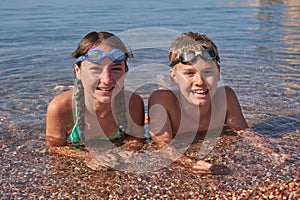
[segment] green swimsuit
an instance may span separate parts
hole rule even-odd
[[[78,109],[77,104],[76,102],[75,112],[76,120],[71,133],[67,136],[67,141],[69,141],[73,144],[79,143],[81,138],[80,135],[81,137],[81,132],[79,128],[78,121]],[[121,132],[120,128],[118,129],[116,134],[105,138],[108,140],[112,140],[118,138],[122,137],[121,136]],[[74,92],[73,96],[73,100],[76,94]]]

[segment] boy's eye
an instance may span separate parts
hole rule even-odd
[[[182,73],[185,75],[193,75],[197,72],[194,70],[186,70]]]
[[[205,70],[201,73],[205,76],[214,76],[215,75],[215,71],[211,70]]]

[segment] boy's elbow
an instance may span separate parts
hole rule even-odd
[[[169,135],[171,134],[164,132],[166,133],[160,134],[156,134],[150,131],[149,133],[151,138],[152,138],[153,141],[160,145],[163,145],[164,146],[168,144],[172,141],[172,136]]]

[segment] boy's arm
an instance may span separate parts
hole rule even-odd
[[[286,160],[289,156],[285,155],[281,155],[275,152],[270,142],[267,138],[260,135],[254,131],[250,128],[249,129],[242,112],[241,107],[237,98],[234,92],[231,88],[227,87],[226,86],[227,106],[227,111],[226,124],[235,131],[238,135],[242,137],[244,142],[248,144],[250,144],[257,148],[258,148],[263,151],[268,153],[273,156],[278,160],[276,161],[282,162]]]
[[[285,162],[288,158],[289,160],[290,155],[286,154],[281,154],[274,151],[275,146],[271,144],[271,141],[267,138],[259,134],[250,128],[247,128],[242,130],[236,131],[237,134],[243,138],[243,142],[247,144],[249,144],[262,151],[267,153],[273,157],[277,161],[281,163],[281,162]]]
[[[162,156],[168,159],[173,159],[178,158],[176,161],[185,166],[191,167],[194,172],[201,173],[211,173],[211,169],[212,165],[206,162],[202,161],[195,162],[191,159],[182,154],[175,149],[170,144],[173,138],[174,127],[172,125],[172,121],[170,117],[170,110],[177,109],[171,107],[176,105],[172,100],[172,96],[170,93],[163,91],[156,91],[150,95],[148,107],[149,109],[149,132],[152,139],[158,144],[158,148],[161,150]]]

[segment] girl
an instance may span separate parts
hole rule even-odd
[[[118,37],[108,32],[89,32],[79,43],[77,49],[72,53],[72,57],[76,59],[76,63],[74,63],[74,69],[76,77],[76,87],[57,96],[49,103],[47,111],[46,128],[46,137],[47,145],[51,147],[63,146],[69,144],[78,145],[94,139],[103,139],[107,141],[113,141],[117,140],[123,142],[126,138],[130,138],[128,146],[133,149],[138,149],[142,147],[143,143],[144,131],[143,127],[144,121],[144,104],[142,98],[134,93],[124,90],[124,76],[128,70],[127,61],[132,55],[129,53],[124,44]]]

